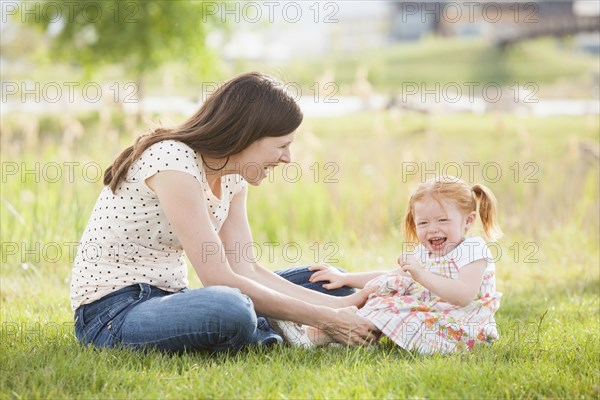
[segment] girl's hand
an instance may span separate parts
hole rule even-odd
[[[418,280],[424,270],[417,259],[414,255],[402,254],[398,259],[398,264],[400,265],[400,269],[404,272],[409,274],[415,281],[419,281]]]
[[[317,265],[314,265],[308,268],[309,271],[317,271],[313,273],[309,279],[309,282],[329,281],[329,283],[321,285],[326,289],[330,290],[340,288],[347,285],[346,281],[346,277],[344,273],[340,272],[338,269],[327,264],[321,264]]]
[[[404,277],[412,278],[412,276],[408,273],[404,271],[400,266],[399,268],[392,269],[392,272],[396,273],[401,276],[406,276]],[[398,263],[400,263],[400,259],[399,258]]]

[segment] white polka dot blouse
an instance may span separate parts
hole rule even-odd
[[[83,304],[91,303],[120,288],[141,283],[147,283],[167,291],[177,291],[187,286],[187,269],[182,247],[172,230],[155,194],[145,183],[146,179],[161,171],[171,170],[190,174],[202,183],[213,228],[218,232],[227,217],[231,200],[247,184],[240,175],[225,175],[221,181],[221,198],[217,198],[210,189],[204,175],[204,168],[200,155],[183,143],[171,140],[165,140],[151,146],[131,165],[128,176],[118,187],[114,195],[108,186],[101,191],[79,244],[73,268],[70,294],[73,311]]]

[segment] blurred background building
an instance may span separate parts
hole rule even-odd
[[[556,36],[575,35],[578,44],[581,48],[593,53],[600,53],[600,2],[593,0],[540,0],[525,2],[473,2],[440,1],[430,2],[398,1],[348,1],[323,3],[331,6],[322,9],[316,20],[314,3],[290,2],[301,6],[301,17],[292,22],[275,13],[274,23],[263,24],[256,23],[253,18],[242,18],[228,38],[221,33],[215,33],[211,38],[214,46],[224,46],[223,55],[228,59],[248,58],[279,62],[291,59],[323,55],[330,52],[340,53],[353,52],[404,42],[417,41],[429,35],[438,35],[444,37],[483,37],[493,43],[503,45],[544,35]],[[326,18],[328,12],[331,20]]]

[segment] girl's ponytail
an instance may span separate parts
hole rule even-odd
[[[484,185],[476,184],[471,188],[479,205],[479,212],[484,231],[488,238],[493,241],[499,239],[503,234],[497,222],[497,200],[492,191]]]

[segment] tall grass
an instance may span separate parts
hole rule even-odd
[[[402,351],[385,340],[377,349],[328,349],[309,351],[284,348],[254,349],[233,355],[136,353],[125,350],[96,350],[79,346],[73,336],[68,294],[73,253],[102,185],[97,167],[105,168],[121,149],[133,141],[131,123],[118,114],[102,119],[95,113],[76,117],[85,128],[84,136],[74,139],[65,133],[76,122],[49,117],[15,116],[2,117],[1,279],[0,283],[1,359],[0,389],[2,398],[129,397],[300,398],[376,398],[420,397],[443,398],[520,397],[597,398],[600,394],[598,353],[600,349],[599,195],[598,124],[597,117],[519,117],[503,114],[434,116],[384,111],[333,118],[308,119],[302,126],[292,147],[294,165],[278,168],[262,186],[250,189],[248,209],[256,245],[262,252],[261,263],[272,269],[324,260],[355,271],[392,268],[403,242],[398,226],[412,187],[438,170],[489,185],[499,199],[501,225],[506,234],[498,246],[498,288],[505,294],[497,318],[502,338],[492,346],[466,354],[424,357]],[[190,268],[191,287],[201,285]],[[62,177],[57,180],[54,165],[58,166]]]

